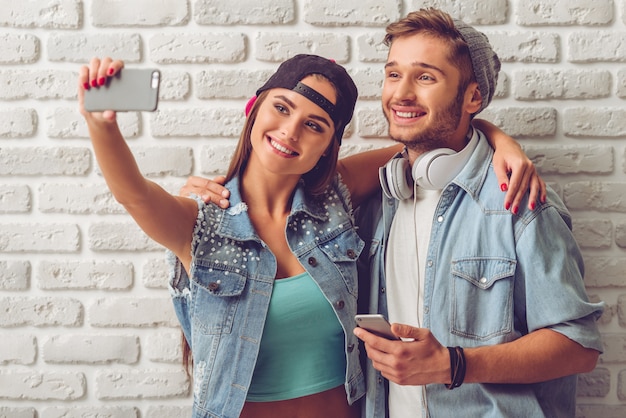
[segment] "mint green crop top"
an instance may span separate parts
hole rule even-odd
[[[344,384],[346,363],[344,332],[332,307],[310,275],[306,272],[299,275],[275,281],[261,341],[259,354],[246,400],[252,402],[264,402],[291,399],[322,392]]]

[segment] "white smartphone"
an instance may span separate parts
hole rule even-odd
[[[142,69],[124,68],[112,77],[107,77],[107,81],[104,86],[97,87],[93,87],[85,91],[84,102],[85,110],[90,112],[97,111],[111,110],[118,111],[152,111],[156,110],[158,103],[158,95],[161,76],[159,70],[155,69]]]
[[[389,339],[394,340],[400,339],[392,333],[390,324],[384,316],[380,314],[357,314],[355,318],[357,325],[379,336]]]

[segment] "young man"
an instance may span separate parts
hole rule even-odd
[[[371,296],[362,311],[388,315],[394,333],[405,341],[391,341],[358,328],[354,332],[363,341],[372,366],[367,383],[366,417],[384,417],[388,405],[390,418],[425,416],[455,416],[461,411],[467,417],[574,417],[576,374],[593,370],[602,347],[595,321],[602,314],[602,305],[589,303],[584,287],[582,258],[571,232],[571,217],[557,195],[550,189],[546,202],[533,209],[533,203],[504,211],[496,177],[490,167],[493,152],[482,133],[470,125],[473,117],[491,102],[501,64],[484,34],[436,9],[428,9],[410,13],[407,17],[388,26],[385,41],[390,48],[385,69],[382,103],[392,140],[405,145],[405,151],[388,163],[380,173],[384,192],[383,200],[361,209],[360,234],[367,242],[360,280],[370,280]]]

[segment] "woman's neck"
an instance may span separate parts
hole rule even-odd
[[[294,191],[297,186],[300,176],[274,175],[276,174],[251,169],[249,165],[244,171],[240,181],[240,190],[242,199],[247,205],[249,210],[253,210],[258,213],[264,213],[272,217],[279,217],[290,211]]]

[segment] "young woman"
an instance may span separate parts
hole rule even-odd
[[[303,418],[326,416],[349,418],[360,416],[356,402],[365,392],[357,340],[354,335],[357,289],[356,261],[364,245],[356,231],[351,210],[378,187],[377,169],[399,150],[395,147],[355,156],[338,167],[337,158],[344,129],[351,119],[358,91],[345,69],[333,62],[314,55],[299,55],[285,61],[257,93],[258,99],[252,104],[226,178],[230,204],[228,209],[183,197],[174,197],[141,175],[134,158],[118,128],[114,112],[90,113],[84,110],[84,90],[104,84],[97,81],[114,75],[124,67],[121,61],[95,59],[79,72],[79,105],[89,130],[97,159],[110,191],[149,236],[170,250],[172,265],[170,285],[174,305],[193,359],[194,404],[192,417],[260,417],[295,416]],[[508,154],[522,162],[523,154],[515,144]],[[523,177],[533,170],[530,164],[521,164]]]

